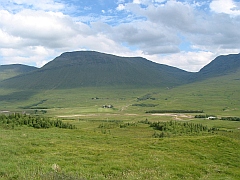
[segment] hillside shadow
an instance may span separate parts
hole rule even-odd
[[[25,101],[29,99],[34,95],[37,94],[37,91],[18,91],[20,92],[15,92],[5,95],[0,95],[0,101],[12,102],[19,101]]]

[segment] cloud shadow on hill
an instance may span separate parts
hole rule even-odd
[[[5,95],[0,95],[0,101],[12,102],[21,101],[25,101],[29,99],[36,94],[37,94],[37,91],[19,91],[17,92],[13,92],[9,94]]]

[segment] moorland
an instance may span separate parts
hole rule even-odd
[[[63,54],[41,68],[36,68],[23,65],[12,65],[0,66],[0,170],[0,179],[167,179],[240,179],[240,117],[240,54],[234,55],[220,56],[204,67],[198,73],[191,73],[169,66],[153,63],[140,57],[132,58],[125,58],[94,52],[73,52]]]

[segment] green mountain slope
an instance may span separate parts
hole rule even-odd
[[[39,70],[4,81],[0,82],[0,87],[4,83],[15,82],[21,85],[24,81],[24,77],[28,77],[25,83],[29,82],[33,86],[37,81],[38,75],[45,75],[46,80],[42,79],[47,90],[35,87],[35,89],[14,89],[0,88],[0,99],[1,102],[0,109],[7,110],[17,108],[48,108],[48,113],[53,115],[58,114],[74,114],[89,113],[110,112],[119,113],[119,112],[136,114],[151,110],[174,110],[178,109],[191,110],[202,110],[208,114],[212,114],[228,116],[239,116],[240,110],[240,71],[232,72],[226,75],[218,76],[200,80],[195,82],[169,88],[161,88],[148,85],[136,86],[118,86],[115,84],[111,86],[81,86],[73,88],[74,86],[67,86],[66,80],[61,81],[62,75],[56,70],[61,68],[63,73],[75,68],[64,67],[64,59],[60,56]],[[54,80],[58,80],[58,83],[66,83],[64,88],[58,88],[47,89],[47,86],[52,87],[56,85]],[[136,59],[138,62],[145,63],[149,66],[149,62],[141,58],[130,58],[132,63],[132,59]],[[102,105],[107,105],[109,104],[113,105],[115,109],[101,109]],[[77,65],[73,63],[80,63],[69,60],[74,64],[71,67],[76,67],[76,69],[82,69]],[[109,79],[104,79],[104,81],[99,77],[99,82],[109,82]],[[186,79],[196,73],[187,73]],[[65,111],[61,108],[70,108]],[[137,104],[140,106],[132,106],[132,104]],[[155,68],[155,63],[150,63]],[[21,79],[21,83],[17,82],[18,79]],[[52,73],[52,76],[48,76],[48,73]],[[27,83],[23,85],[30,87]],[[53,68],[58,65],[60,67]],[[58,74],[60,78],[56,78]],[[51,113],[51,109],[55,108]],[[76,70],[73,74],[75,76]],[[57,75],[53,76],[55,72]],[[162,66],[169,68],[168,66]],[[69,76],[72,74],[69,72]]]
[[[235,73],[239,71],[240,71],[240,54],[231,54],[229,55],[223,55],[219,56],[212,61],[207,65],[202,68],[199,72],[194,74],[191,79],[194,81],[197,81],[214,77],[222,76],[232,74],[230,73]]]
[[[166,106],[166,109],[173,108],[180,109],[178,108],[191,109],[198,109],[202,110],[206,113],[220,114],[228,116],[239,116],[240,110],[240,70],[226,75],[214,77],[188,84],[171,89],[168,93],[168,100],[169,106]]]
[[[0,81],[16,76],[21,74],[33,71],[38,69],[38,68],[30,66],[18,64],[13,64],[11,65],[1,65],[0,68]]]
[[[240,71],[240,54],[233,54],[224,56],[220,56],[215,59],[196,73],[187,72],[173,67],[152,62],[140,57],[122,57],[91,51],[79,51],[75,52],[70,52],[64,53],[47,64],[43,67],[39,69],[22,65],[11,65],[8,69],[4,66],[0,66],[0,71],[2,67],[6,68],[0,72],[1,78],[0,86],[5,88],[26,89],[31,89],[35,90],[44,89],[69,89],[83,87],[130,87],[165,87],[173,87],[181,85],[200,81],[215,77],[229,75]]]
[[[121,57],[97,52],[85,51],[78,52],[72,52],[64,53],[38,70],[33,72],[18,76],[5,81],[1,82],[0,86],[21,89],[51,89],[56,88],[60,89],[67,88],[67,89],[81,87],[115,86],[124,86],[147,87],[170,87],[182,84],[187,83],[188,72],[172,67],[165,65],[157,64],[140,57]]]

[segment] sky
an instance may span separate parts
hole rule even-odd
[[[157,63],[170,65],[187,71],[196,72],[215,58],[220,55],[233,54],[240,53],[240,0],[131,0],[43,0],[39,1],[33,0],[0,0],[0,65],[9,64],[23,64],[40,67],[65,52],[86,50],[97,51],[122,56],[133,57],[140,56]]]

